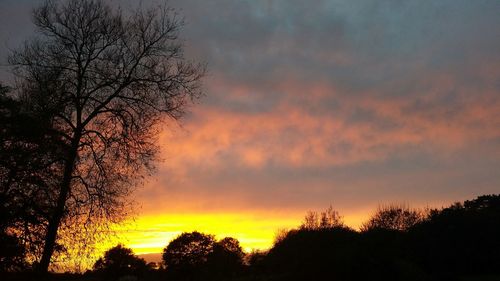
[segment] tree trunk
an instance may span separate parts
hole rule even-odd
[[[46,234],[44,247],[41,259],[37,269],[38,273],[47,273],[56,242],[58,230],[65,211],[65,207],[68,195],[71,188],[71,183],[75,161],[78,155],[78,149],[81,133],[75,133],[65,164],[63,176],[60,187],[60,192],[58,197],[57,204],[52,215],[49,220]]]

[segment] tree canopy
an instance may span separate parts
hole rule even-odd
[[[169,243],[163,252],[163,260],[167,268],[176,271],[189,271],[197,269],[206,263],[209,255],[213,250],[215,243],[214,235],[209,235],[194,231],[190,233],[183,233]]]
[[[216,241],[213,235],[204,234],[196,231],[195,232],[183,233],[169,243],[164,249],[162,257],[168,273],[172,279],[178,279],[189,278],[197,280],[229,280],[242,270],[243,265],[244,253],[237,239],[230,237],[226,237],[218,241]]]
[[[130,248],[127,248],[120,244],[110,249],[105,252],[103,257],[99,258],[94,265],[94,270],[100,273],[103,273],[108,280],[113,279],[119,279],[120,276],[129,275],[139,275],[143,274],[147,269],[147,265],[144,259],[137,257]]]

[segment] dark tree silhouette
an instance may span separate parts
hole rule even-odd
[[[267,255],[268,253],[263,251],[253,250],[253,251],[247,254],[245,258],[246,263],[248,266],[248,272],[251,276],[255,277],[259,275],[267,272],[267,267],[266,269],[267,261]]]
[[[52,196],[51,190],[47,189],[47,179],[54,175],[56,167],[47,168],[59,159],[60,147],[58,137],[51,134],[49,122],[45,114],[39,115],[32,112],[23,104],[9,95],[8,88],[0,85],[0,232],[3,240],[2,244],[3,248],[0,252],[3,268],[8,263],[24,264],[23,257],[27,254],[37,254],[44,242],[39,230],[43,228],[47,215],[45,211],[49,206]],[[5,257],[14,254],[23,256],[17,256]],[[26,243],[29,248],[23,248]],[[12,261],[7,262],[6,258]]]
[[[330,208],[321,213],[309,212],[306,216],[304,222],[299,228],[280,233],[273,246],[265,256],[251,268],[250,272],[256,280],[269,278],[269,280],[406,280],[429,280],[427,274],[422,271],[421,267],[409,258],[405,251],[407,247],[405,238],[406,232],[389,229],[381,229],[377,228],[372,231],[359,232],[349,228],[342,223],[338,214]]]
[[[25,254],[24,250],[16,236],[8,232],[15,223],[17,215],[19,210],[18,206],[13,199],[14,195],[11,190],[14,181],[16,177],[15,169],[12,167],[13,157],[14,156],[12,147],[19,141],[12,136],[11,129],[15,113],[16,103],[7,97],[9,89],[0,84],[0,179],[0,268],[0,272],[11,271],[22,268]]]
[[[2,229],[0,232],[0,273],[4,272],[19,271],[24,270],[27,266],[25,260],[25,250],[19,239],[14,235],[10,234],[6,231]]]
[[[379,229],[391,230],[400,231],[406,231],[415,225],[421,222],[425,219],[425,213],[419,210],[411,209],[405,205],[396,205],[392,205],[384,206],[379,207],[373,216],[365,223],[361,227],[361,231],[367,231]]]
[[[291,230],[281,239],[277,241],[270,250],[264,261],[263,268],[267,271],[265,275],[272,274],[278,276],[275,280],[356,280],[352,274],[355,273],[353,268],[357,263],[356,256],[358,252],[358,235],[355,231],[345,227],[336,227],[334,228],[324,228],[308,229],[302,228]]]
[[[244,264],[243,260],[245,255],[237,239],[230,237],[227,237],[215,242],[214,236],[205,234],[198,232],[193,232],[182,234],[168,244],[163,253],[163,260],[170,278],[180,280],[184,279],[191,280],[230,280],[242,272]]]
[[[162,257],[168,271],[174,276],[181,276],[192,277],[200,274],[206,263],[210,254],[213,250],[215,243],[213,235],[209,235],[194,231],[190,233],[183,233],[169,243],[165,249],[164,249]]]
[[[103,273],[106,280],[118,279],[122,276],[127,275],[132,275],[136,276],[143,275],[148,268],[148,267],[144,259],[137,257],[130,248],[127,248],[120,244],[110,249],[105,252],[104,257],[99,258],[94,265],[94,270],[99,273]]]
[[[331,228],[344,227],[343,217],[337,212],[339,211],[334,210],[331,205],[329,208],[319,214],[317,212],[311,211],[307,213],[301,226],[302,229],[314,230],[315,229],[326,229]]]
[[[57,4],[50,0],[34,10],[33,18],[39,34],[37,38],[27,42],[23,48],[13,53],[9,59],[18,78],[18,98],[21,103],[30,107],[32,111],[46,114],[49,118],[51,128],[63,142],[60,160],[51,164],[56,175],[44,178],[47,192],[48,207],[42,211],[48,214],[43,232],[45,238],[38,269],[43,272],[47,272],[62,227],[101,224],[118,221],[126,214],[126,197],[144,174],[152,169],[157,149],[155,142],[159,124],[163,115],[175,119],[182,116],[188,102],[200,96],[199,81],[204,72],[204,67],[189,62],[183,57],[182,46],[177,39],[182,22],[171,9],[164,8],[145,11],[137,11],[129,15],[112,9],[100,0],[72,0]]]
[[[242,272],[243,266],[243,259],[245,255],[241,246],[237,239],[230,237],[226,237],[215,243],[213,247],[212,252],[208,254],[206,268],[207,276],[213,280],[230,280]]]
[[[16,103],[6,96],[9,89],[0,84],[0,154],[0,248],[0,272],[11,271],[15,271],[23,268],[24,264],[25,252],[19,240],[16,236],[9,232],[10,228],[16,223],[19,210],[20,212],[19,204],[15,204],[16,200],[11,197],[15,197],[12,186],[15,180],[16,176],[15,170],[13,166],[14,159],[12,159],[15,155],[12,148],[18,141],[12,135],[13,116],[15,113]]]
[[[410,233],[411,237],[412,255],[428,271],[440,275],[441,279],[454,278],[459,275],[500,274],[500,260],[497,255],[500,251],[500,200],[500,195],[484,195],[472,200],[454,204],[446,208],[432,210],[427,220],[413,228]]]

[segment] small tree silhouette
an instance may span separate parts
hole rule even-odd
[[[209,254],[212,252],[215,244],[214,236],[201,233],[196,231],[189,233],[183,233],[169,243],[164,249],[162,257],[167,270],[173,277],[186,276],[192,278],[200,274],[208,259]]]
[[[103,273],[107,279],[117,279],[121,276],[128,275],[141,275],[147,270],[147,266],[145,260],[134,255],[132,249],[124,247],[122,244],[118,244],[118,245],[110,249],[105,252],[104,257],[99,258],[94,265],[94,270],[98,272]]]
[[[365,223],[361,227],[361,231],[365,232],[367,231],[379,229],[401,231],[407,231],[412,227],[425,219],[426,215],[422,211],[415,209],[410,209],[409,206],[403,204],[399,205],[395,204],[391,204],[393,205],[380,206],[372,217]]]
[[[344,227],[345,225],[343,221],[343,218],[338,212],[334,210],[332,206],[329,206],[329,208],[322,212],[318,214],[317,212],[311,211],[307,213],[301,226],[302,229],[314,230],[317,229],[329,229],[339,227]]]
[[[213,280],[222,280],[231,279],[241,272],[243,265],[244,252],[243,251],[238,240],[231,237],[226,237],[215,243],[212,252],[208,256],[206,270],[208,276]]]

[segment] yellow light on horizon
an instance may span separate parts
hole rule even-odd
[[[270,248],[274,240],[275,235],[278,230],[294,228],[300,225],[302,217],[277,215],[259,215],[227,213],[218,213],[214,214],[173,214],[151,215],[140,216],[134,221],[126,223],[116,228],[117,237],[98,246],[101,250],[105,250],[119,243],[121,243],[128,247],[132,248],[136,254],[161,253],[168,243],[183,232],[188,232],[197,231],[215,235],[216,239],[221,239],[225,237],[233,237],[239,240],[241,245],[245,251],[249,252],[253,250],[264,250]]]
[[[136,255],[153,254],[153,258],[149,257],[150,261],[160,261],[159,255],[168,244],[172,240],[182,233],[195,231],[215,235],[216,240],[226,237],[232,237],[238,239],[244,251],[248,253],[254,250],[267,250],[272,247],[277,232],[283,229],[287,230],[298,228],[303,220],[305,212],[298,210],[293,212],[259,212],[193,213],[146,214],[117,226],[112,227],[111,231],[114,235],[105,236],[104,240],[97,244],[90,256],[84,259],[77,256],[73,257],[76,265],[72,264],[70,260],[66,261],[61,261],[57,264],[65,270],[86,269],[91,268],[97,258],[102,256],[104,252],[120,243],[133,250]],[[349,226],[357,228],[366,217],[366,211],[353,213],[344,217],[345,223]]]
[[[117,237],[98,248],[105,250],[119,243],[133,249],[136,254],[161,253],[168,243],[182,233],[196,231],[215,235],[216,239],[221,239],[225,237],[232,237],[238,239],[243,249],[247,252],[254,250],[265,250],[271,247],[277,232],[281,229],[290,229],[299,227],[302,221],[304,212],[293,214],[275,214],[271,213],[259,214],[237,213],[221,213],[203,214],[197,213],[181,214],[144,215],[131,222],[126,223],[116,228]],[[345,218],[347,225],[357,226],[361,220],[359,215],[353,215]]]

